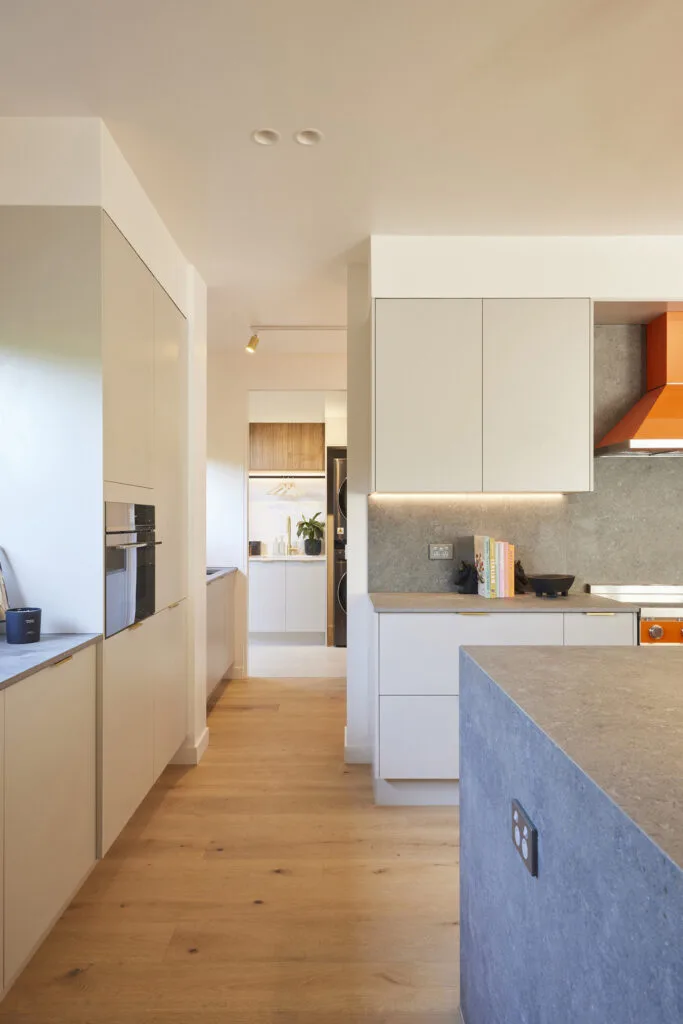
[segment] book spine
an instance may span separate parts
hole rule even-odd
[[[488,598],[494,598],[497,596],[496,555],[496,542],[493,538],[489,538],[489,561],[490,577]]]
[[[508,582],[508,588],[509,592],[508,596],[513,597],[515,596],[515,547],[513,544],[509,544],[507,554]]]

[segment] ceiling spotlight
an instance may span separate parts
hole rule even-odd
[[[251,137],[255,143],[264,146],[271,146],[276,144],[280,139],[280,134],[276,131],[272,129],[260,129],[253,132]]]
[[[313,146],[318,144],[322,141],[324,137],[322,132],[316,129],[305,129],[297,132],[294,137],[295,141],[302,146]]]
[[[249,342],[245,348],[245,351],[251,354],[254,354],[259,343],[259,338],[257,334],[253,334],[250,339]]]

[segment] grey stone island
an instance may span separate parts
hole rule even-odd
[[[461,994],[464,1024],[508,1024],[522,1021],[547,1024],[679,1024],[683,1019],[683,650],[641,647],[581,648],[463,648],[460,671],[461,848]],[[512,800],[518,801],[538,831],[538,875],[530,875],[512,839]]]
[[[21,645],[9,645],[4,634],[0,638],[0,689],[3,689],[40,670],[47,667],[101,639],[100,634],[44,634],[39,642]]]

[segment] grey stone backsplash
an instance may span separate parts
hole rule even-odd
[[[527,572],[569,572],[576,575],[576,590],[586,583],[654,583],[683,584],[683,458],[595,459],[595,491],[558,497],[481,498],[449,496],[437,499],[369,499],[369,592],[435,592],[452,590],[455,561],[428,561],[429,542],[456,542],[458,537],[485,533],[514,543]],[[595,433],[598,440],[626,413],[645,389],[643,327],[611,326],[595,328]]]

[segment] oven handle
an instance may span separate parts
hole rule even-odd
[[[117,550],[141,549],[142,548],[159,546],[164,542],[160,541],[155,541],[153,542],[148,542],[126,543],[114,545],[112,547]]]

